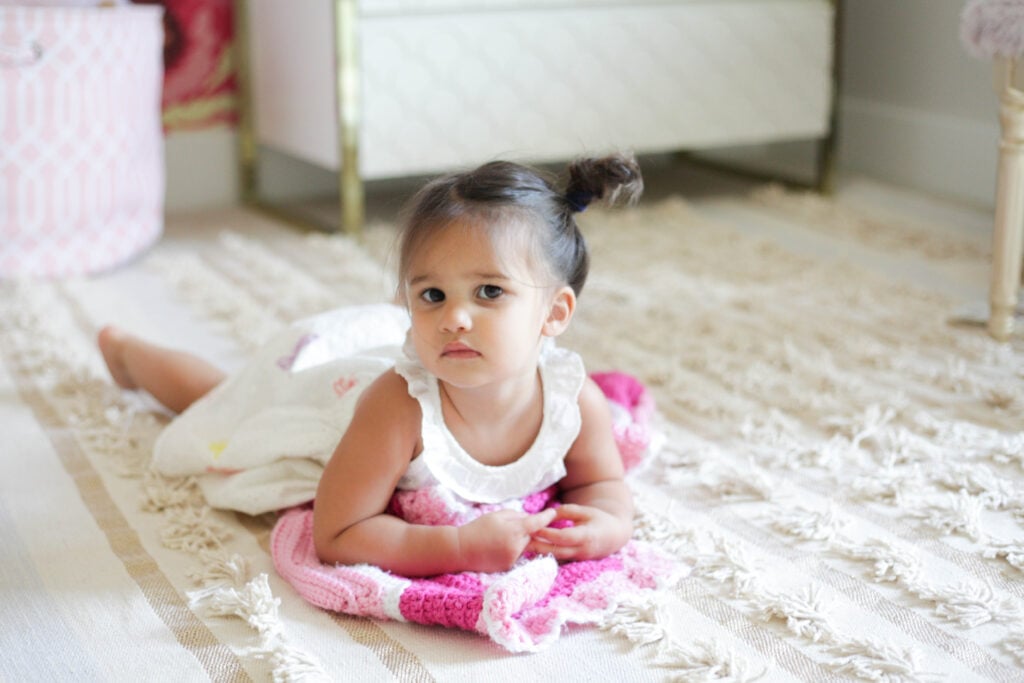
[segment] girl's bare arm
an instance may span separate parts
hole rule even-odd
[[[594,382],[588,380],[580,393],[579,402],[582,422],[580,433],[565,459],[567,474],[559,483],[562,504],[558,509],[557,518],[571,521],[573,525],[566,528],[546,528],[535,533],[528,549],[534,552],[550,553],[560,560],[594,559],[606,556],[619,550],[632,536],[634,510],[631,492],[625,482],[621,457],[613,437],[611,417],[605,396]]]

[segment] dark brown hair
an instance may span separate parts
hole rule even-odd
[[[538,255],[547,262],[553,275],[572,288],[577,295],[582,291],[589,269],[589,256],[586,243],[573,216],[597,199],[607,204],[634,202],[642,192],[643,182],[638,163],[632,155],[618,154],[599,158],[579,158],[568,165],[564,189],[558,189],[561,183],[530,167],[507,161],[493,161],[470,171],[445,175],[430,182],[414,195],[406,207],[399,239],[399,283],[404,282],[414,253],[435,233],[454,222],[468,219],[491,231],[493,237],[513,226],[524,225],[531,227],[531,242]]]

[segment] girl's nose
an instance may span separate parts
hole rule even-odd
[[[464,332],[470,330],[472,326],[472,319],[465,305],[453,303],[445,307],[444,315],[442,317],[442,329],[446,332]]]

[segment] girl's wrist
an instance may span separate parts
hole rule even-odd
[[[456,558],[456,564],[460,566],[466,566],[465,551],[464,526],[451,527],[454,550],[452,557]]]
[[[457,558],[456,563],[461,571],[472,571],[476,558],[474,557],[475,551],[473,550],[472,531],[469,524],[458,526],[450,527],[453,533],[455,551],[452,556]]]

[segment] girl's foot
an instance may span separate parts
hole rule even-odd
[[[134,389],[138,388],[124,362],[123,355],[124,342],[128,339],[128,335],[120,329],[113,326],[107,326],[100,330],[98,337],[98,344],[109,372],[116,383],[121,387],[127,389]]]

